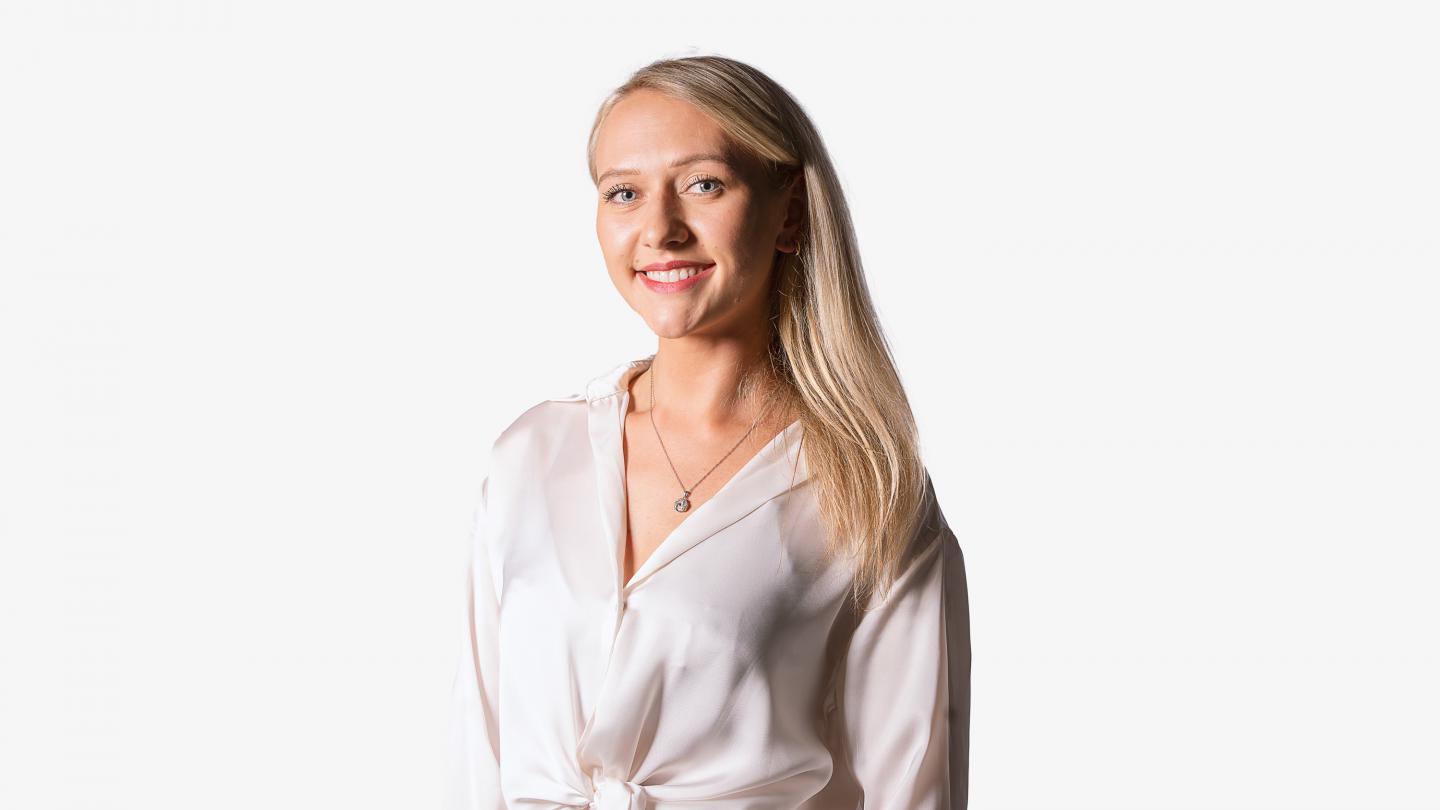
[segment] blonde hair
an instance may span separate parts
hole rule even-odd
[[[604,100],[595,118],[587,145],[591,180],[596,178],[595,152],[600,127],[615,104],[632,91],[647,88],[690,103],[713,118],[737,147],[763,163],[777,189],[793,178],[801,181],[807,209],[797,252],[780,254],[772,294],[770,359],[773,372],[798,405],[804,433],[804,452],[822,519],[828,531],[828,550],[853,561],[855,600],[862,606],[888,590],[906,557],[922,514],[928,476],[919,454],[917,426],[866,285],[849,211],[837,176],[818,131],[796,99],[760,70],[728,57],[703,55],[659,60],[642,67]]]

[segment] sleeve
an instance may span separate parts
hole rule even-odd
[[[967,584],[962,550],[940,511],[927,481],[927,519],[921,523],[915,552],[887,593],[861,617],[844,658],[838,700],[848,764],[863,795],[863,810],[962,810],[968,806],[968,778],[971,651]]]
[[[504,810],[505,806],[500,790],[498,728],[498,603],[492,571],[487,533],[487,496],[489,475],[482,480],[479,502],[470,531],[468,562],[466,567],[463,630],[460,659],[454,680],[451,724],[449,777],[445,807],[449,810]]]

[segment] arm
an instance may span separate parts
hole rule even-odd
[[[864,794],[864,810],[964,810],[968,800],[969,729],[971,653],[967,586],[962,550],[941,513],[927,481],[927,513],[917,548],[888,593],[864,614],[853,635],[845,658],[839,690],[839,702],[851,769]]]
[[[486,520],[488,475],[483,481],[470,539],[469,561],[467,566],[462,651],[454,682],[447,810],[504,810],[505,804],[500,792],[498,733],[498,604],[490,562]]]

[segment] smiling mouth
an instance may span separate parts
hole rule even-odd
[[[706,273],[714,267],[714,262],[707,265],[691,266],[669,270],[645,271],[637,271],[637,274],[642,275],[649,280],[662,283],[673,283],[685,280],[692,277]]]

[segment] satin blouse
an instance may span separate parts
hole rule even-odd
[[[622,582],[627,512],[622,436],[631,380],[654,355],[621,364],[586,383],[584,392],[541,401],[516,418],[493,442],[471,533],[461,661],[455,678],[447,807],[458,810],[590,808],[594,810],[871,810],[953,810],[967,806],[971,650],[966,579],[961,548],[946,522],[927,474],[923,519],[896,584],[861,614],[850,608],[848,566],[823,558],[825,536],[808,479],[799,420],[784,429],[673,530],[628,581]]]

